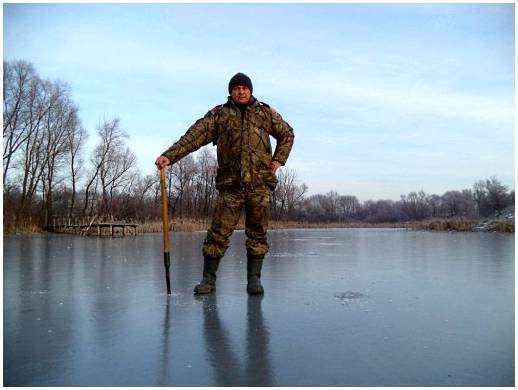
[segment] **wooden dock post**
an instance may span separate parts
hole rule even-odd
[[[90,221],[89,218],[81,217],[63,217],[59,218],[53,217],[51,223],[55,232],[66,233],[78,233],[82,235],[93,235],[97,233],[98,237],[106,236],[110,235],[111,237],[120,236],[124,237],[126,236],[133,235],[137,236],[139,233],[138,224],[131,220],[129,221],[120,221],[118,222],[112,219],[111,221],[96,221],[98,215],[95,215]],[[119,236],[118,229],[122,229]],[[106,233],[106,228],[109,229]]]

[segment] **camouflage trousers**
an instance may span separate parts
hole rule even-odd
[[[229,245],[229,239],[235,228],[239,220],[243,207],[245,211],[245,224],[246,244],[247,254],[255,256],[263,256],[268,252],[267,231],[271,191],[266,187],[253,188],[255,189],[229,188],[225,188],[220,190],[217,198],[210,228],[208,230],[203,246],[203,256],[222,258]]]

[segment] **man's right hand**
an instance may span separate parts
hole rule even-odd
[[[170,160],[166,157],[162,155],[156,159],[155,164],[159,170],[160,170],[169,165],[170,165]]]

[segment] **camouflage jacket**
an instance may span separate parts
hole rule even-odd
[[[195,122],[181,138],[163,153],[173,164],[190,153],[211,142],[217,146],[217,154],[218,168],[215,186],[219,189],[225,187],[258,186],[265,185],[272,189],[277,185],[277,179],[269,167],[271,161],[276,159],[282,166],[286,163],[295,138],[292,127],[272,108],[266,104],[259,101],[253,97],[244,114],[244,115],[229,96],[227,103],[217,106],[211,110],[202,118]],[[269,136],[273,136],[277,140],[275,151],[272,157],[272,148]]]

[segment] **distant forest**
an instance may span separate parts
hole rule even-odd
[[[118,118],[103,120],[96,129],[97,144],[93,150],[85,150],[87,134],[78,116],[78,106],[72,101],[70,89],[66,83],[41,79],[31,63],[24,61],[4,62],[3,89],[4,96],[3,125],[3,170],[4,232],[37,230],[51,225],[54,217],[67,218],[96,216],[100,219],[150,221],[160,218],[160,187],[157,173],[143,176],[137,167],[135,154],[127,145],[127,137]],[[324,194],[308,195],[308,186],[298,181],[295,170],[285,167],[278,172],[279,183],[272,196],[271,215],[274,220],[317,222],[397,222],[422,220],[433,217],[457,217],[480,218],[499,214],[508,206],[514,204],[514,192],[493,177],[473,183],[472,188],[448,191],[441,195],[427,194],[422,191],[401,195],[400,200],[369,200],[361,203],[354,195],[341,195],[333,191]],[[187,156],[169,169],[169,197],[173,218],[205,218],[211,215],[216,193],[215,180],[217,164],[214,154],[206,147],[196,154]]]

